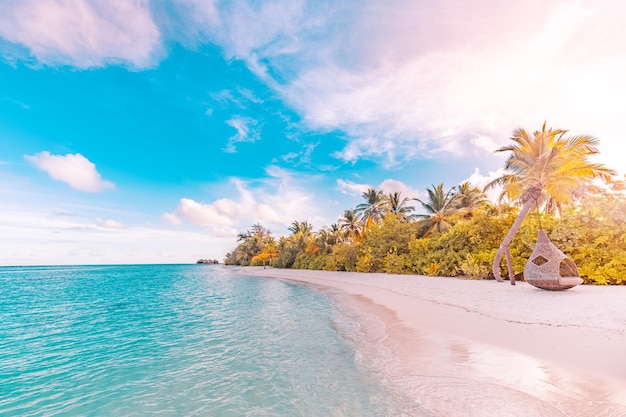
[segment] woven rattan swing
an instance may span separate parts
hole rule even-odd
[[[538,233],[537,242],[533,251],[524,269],[524,278],[526,282],[538,288],[555,291],[565,290],[583,283],[583,281],[580,277],[578,270],[574,262],[570,259],[551,242],[544,230],[540,229]]]

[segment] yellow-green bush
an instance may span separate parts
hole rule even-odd
[[[278,266],[332,270],[452,276],[463,275],[476,279],[492,278],[491,265],[498,247],[520,211],[515,208],[486,208],[475,211],[470,219],[462,219],[449,231],[426,238],[415,238],[417,223],[407,223],[392,215],[387,216],[382,224],[372,227],[360,243],[336,243],[329,254],[317,254],[313,255],[295,251],[291,246],[284,246],[278,261]],[[581,203],[564,211],[560,218],[531,211],[510,245],[514,271],[519,279],[534,247],[539,227],[543,228],[555,245],[575,262],[585,283],[606,285],[611,284],[626,285],[626,198],[605,195],[598,197],[588,197]],[[500,272],[505,278],[508,274],[503,261]]]

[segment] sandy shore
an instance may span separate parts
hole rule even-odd
[[[297,281],[325,292],[356,313],[366,333],[373,317],[384,324],[384,337],[372,334],[372,341],[379,344],[376,350],[389,352],[395,360],[383,363],[385,375],[435,416],[626,416],[626,287],[581,286],[562,292],[542,291],[520,281],[515,287],[505,283],[416,276],[254,268],[241,268],[245,274]]]

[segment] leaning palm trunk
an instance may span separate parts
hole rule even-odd
[[[496,279],[501,282],[500,265],[502,258],[506,254],[511,285],[515,280],[509,248],[510,243],[533,204],[537,205],[539,199],[545,191],[545,197],[542,202],[549,198],[556,203],[569,201],[575,188],[597,178],[608,180],[615,172],[599,164],[589,162],[587,158],[598,153],[596,147],[597,139],[586,135],[578,135],[566,138],[562,137],[568,132],[561,129],[547,129],[545,122],[540,130],[536,131],[531,135],[523,129],[516,129],[511,138],[514,144],[500,148],[495,152],[511,152],[504,166],[508,172],[489,183],[487,187],[503,186],[501,198],[505,196],[514,201],[521,199],[523,206],[517,218],[496,253],[493,265],[493,272]]]
[[[500,266],[503,256],[506,255],[508,273],[511,285],[515,285],[515,274],[513,268],[509,247],[515,235],[520,228],[523,221],[526,217],[528,213],[533,206],[533,201],[537,201],[534,196],[527,199],[513,224],[504,238],[495,255],[492,267],[492,271],[496,280],[499,282],[503,282],[500,272]]]

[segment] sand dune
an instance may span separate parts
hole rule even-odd
[[[383,350],[395,359],[379,361],[386,377],[412,398],[438,416],[626,416],[626,287],[579,286],[564,292],[542,291],[522,282],[514,286],[493,281],[475,281],[450,278],[299,270],[251,268],[240,269],[247,274],[297,281],[325,292],[355,313],[365,332],[372,331],[371,345],[363,348],[375,363]],[[375,335],[372,317],[384,324],[384,335]]]

